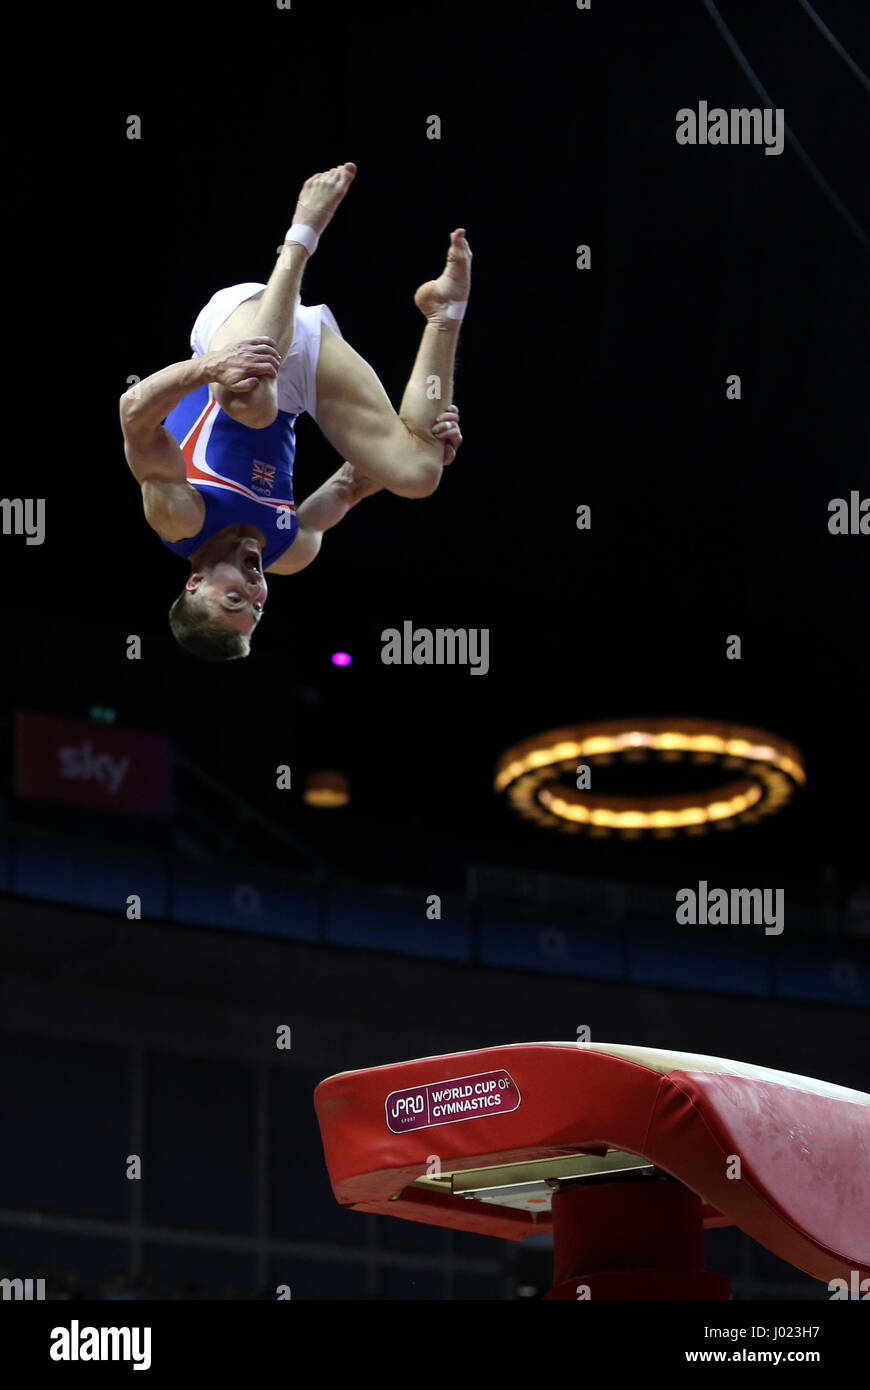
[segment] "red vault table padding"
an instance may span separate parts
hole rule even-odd
[[[332,1189],[340,1205],[513,1239],[552,1228],[552,1217],[413,1186],[436,1158],[446,1173],[613,1149],[638,1156],[702,1198],[705,1225],[735,1224],[782,1259],[824,1281],[870,1271],[870,1096],[827,1083],[724,1059],[621,1045],[545,1042],[502,1046],[337,1074],[316,1087],[315,1102]]]

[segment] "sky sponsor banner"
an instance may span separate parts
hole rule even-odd
[[[169,742],[165,736],[21,711],[15,713],[15,791],[18,796],[84,806],[102,811],[167,818],[171,809],[171,766]]]

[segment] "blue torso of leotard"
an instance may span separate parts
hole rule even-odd
[[[222,410],[212,396],[207,384],[186,396],[165,420],[165,428],[177,439],[185,458],[188,482],[200,492],[206,507],[205,521],[197,535],[177,542],[162,542],[176,554],[187,558],[219,531],[244,522],[258,528],[266,538],[262,564],[265,570],[294,542],[298,529],[292,484],[295,449],[295,416],[281,410],[271,426],[255,430],[242,425]]]

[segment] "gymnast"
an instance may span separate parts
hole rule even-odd
[[[131,388],[121,397],[120,412],[127,463],[140,486],[146,520],[168,548],[190,561],[191,573],[170,611],[170,629],[183,648],[205,660],[228,660],[247,656],[267,598],[266,575],[294,574],[318,555],[324,531],[337,524],[358,501],[382,489],[410,499],[430,496],[461,444],[458,411],[452,404],[433,417],[437,400],[451,400],[456,344],[470,289],[471,253],[462,228],[452,233],[444,272],[418,289],[413,299],[428,322],[397,414],[373,369],[344,339],[327,305],[302,306],[300,288],[305,265],[356,175],[356,165],[348,162],[306,180],[269,283],[242,283],[219,290],[200,313],[191,332],[192,359],[166,367]],[[305,410],[311,415],[326,438],[346,460],[338,471],[296,508],[292,488],[296,417]]]

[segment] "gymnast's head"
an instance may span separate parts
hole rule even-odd
[[[268,592],[262,569],[261,546],[250,536],[215,537],[191,557],[191,573],[181,593],[172,605],[169,615],[170,627],[178,643],[192,655],[208,661],[235,660],[249,655],[252,636],[261,619]]]

